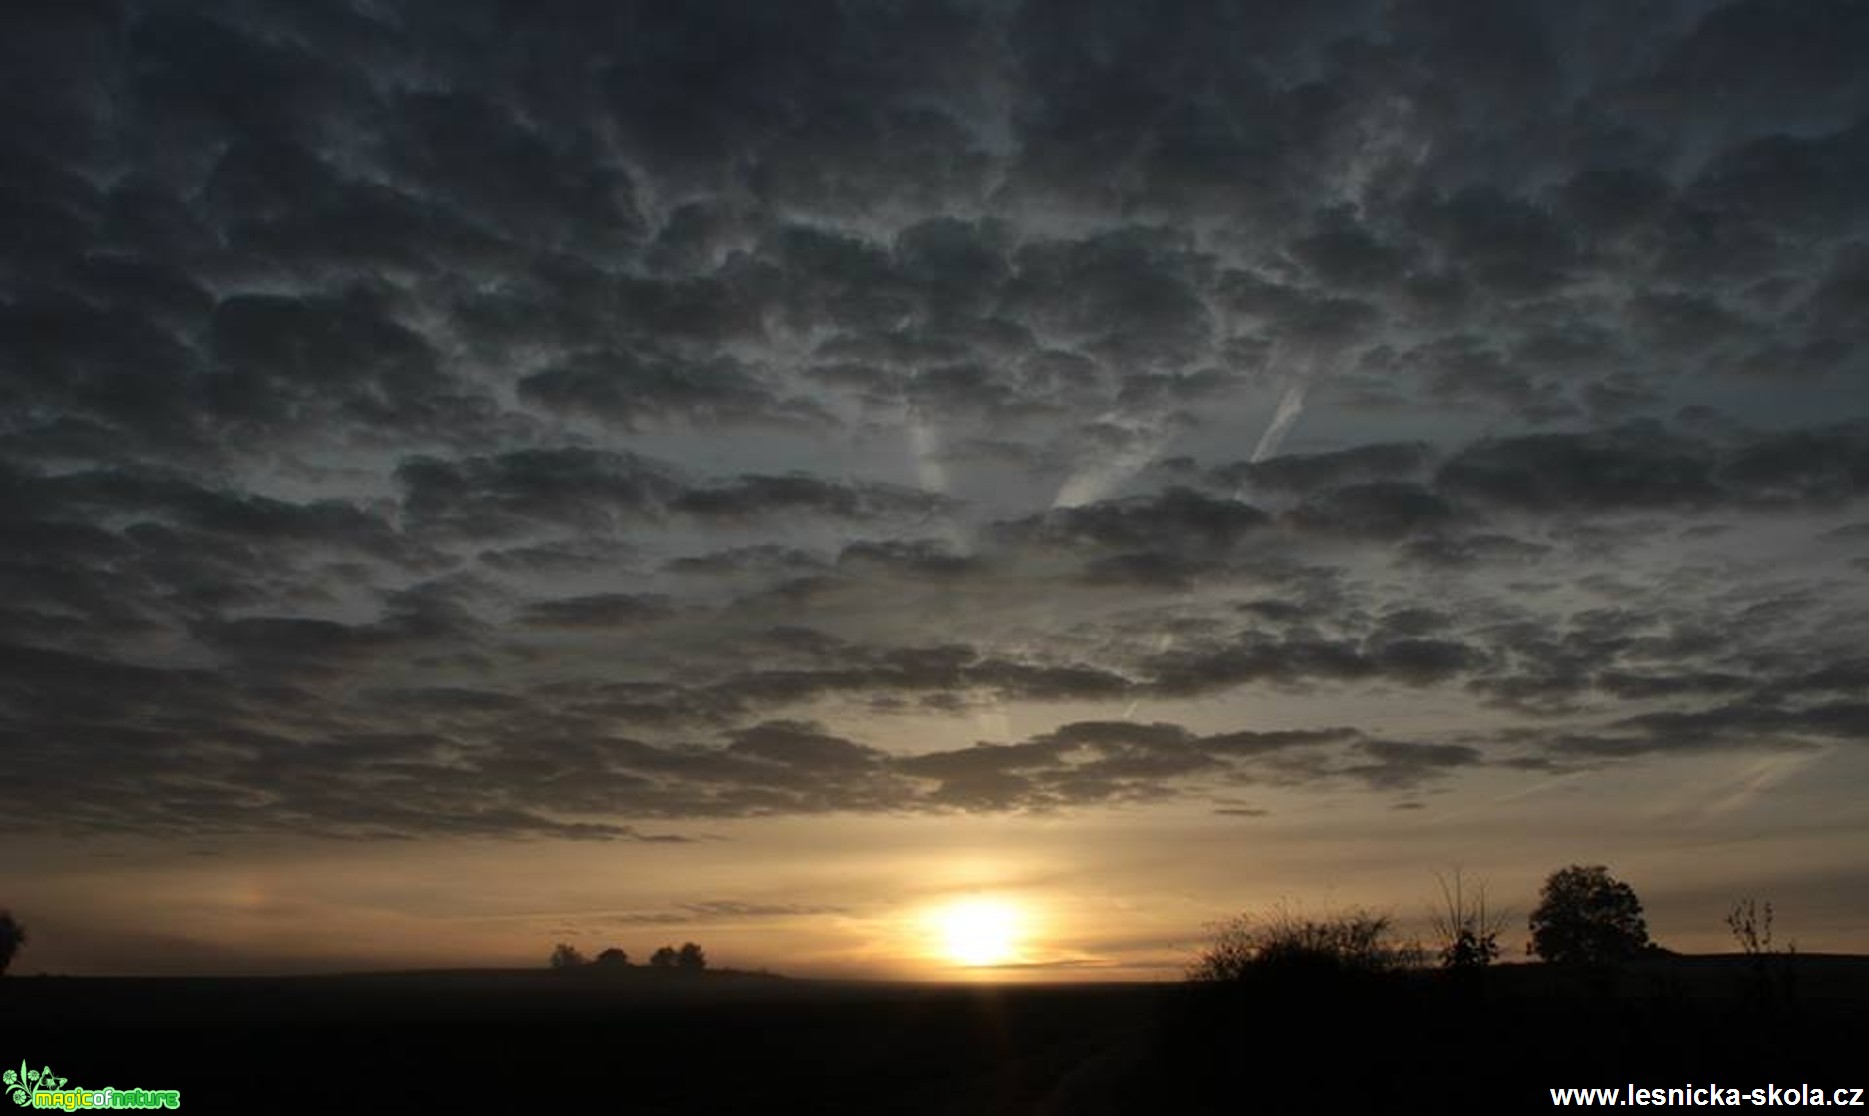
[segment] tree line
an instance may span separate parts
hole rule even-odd
[[[1431,917],[1432,947],[1396,941],[1391,918],[1364,910],[1310,918],[1281,906],[1264,915],[1242,915],[1222,924],[1187,973],[1196,981],[1226,981],[1307,973],[1375,972],[1415,966],[1425,961],[1453,971],[1474,971],[1498,960],[1507,917],[1488,905],[1484,886],[1469,888],[1457,870],[1451,877],[1439,877],[1442,902]],[[1544,962],[1565,967],[1602,968],[1662,950],[1649,936],[1641,902],[1633,888],[1602,865],[1570,865],[1549,874],[1526,924],[1530,937],[1526,952]],[[1776,954],[1771,938],[1772,907],[1746,898],[1734,906],[1725,923],[1747,957],[1768,960]]]
[[[572,944],[560,943],[554,947],[549,959],[549,966],[555,970],[568,970],[586,967],[615,969],[635,967],[626,951],[617,947],[606,948],[590,959]],[[650,957],[647,968],[687,972],[700,972],[707,968],[708,962],[705,952],[699,944],[689,941],[679,946],[665,945],[657,949]]]

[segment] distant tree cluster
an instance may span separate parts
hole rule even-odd
[[[704,951],[697,943],[687,942],[677,949],[667,945],[659,948],[651,957],[651,966],[660,969],[675,969],[698,972],[706,968],[707,963]]]
[[[559,943],[550,954],[550,967],[556,970],[566,970],[589,966],[594,968],[619,969],[632,967],[629,956],[625,950],[615,947],[605,948],[592,961],[575,947],[567,943]],[[698,972],[705,970],[708,964],[704,949],[695,942],[686,942],[679,947],[665,945],[657,949],[650,957],[649,967],[653,969]]]

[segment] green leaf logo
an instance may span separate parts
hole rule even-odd
[[[48,1065],[34,1071],[22,1060],[17,1070],[8,1069],[0,1081],[7,1089],[9,1099],[21,1106],[32,1106],[34,1092],[42,1090],[48,1091],[64,1089],[68,1079],[55,1075]]]

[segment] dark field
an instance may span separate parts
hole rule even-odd
[[[1869,1085],[1863,1038],[1869,1018],[1869,959],[1803,957],[1764,975],[1736,957],[1656,960],[1598,980],[1534,966],[1505,966],[1459,983],[1426,973],[1351,981],[1290,980],[1249,986],[1095,985],[1041,987],[824,983],[721,974],[682,978],[630,973],[609,980],[544,972],[451,972],[266,979],[9,978],[0,982],[0,1064],[48,1066],[77,1086],[181,1089],[185,1112],[499,1111],[574,1106],[629,1113],[777,1112],[1008,1113],[1352,1111],[1363,1103],[1393,1109],[1545,1110],[1552,1085]]]

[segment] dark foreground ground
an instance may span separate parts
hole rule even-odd
[[[184,1112],[498,1112],[569,1107],[619,1113],[1181,1113],[1548,1110],[1551,1086],[1869,1086],[1869,959],[1804,957],[1763,974],[1736,957],[1649,961],[1619,974],[1584,978],[1531,966],[1500,967],[1469,983],[1423,974],[1362,982],[1303,976],[1226,988],[1166,984],[1043,987],[838,984],[712,975],[687,979],[584,979],[546,972],[435,973],[267,979],[96,979],[45,977],[0,979],[0,1067],[46,1066],[78,1087],[180,1089]]]

